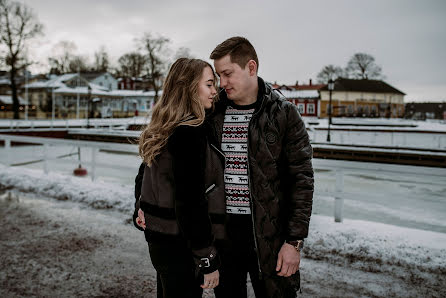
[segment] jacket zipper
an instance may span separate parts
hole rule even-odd
[[[263,276],[262,270],[260,266],[260,261],[259,257],[258,244],[256,233],[255,225],[254,212],[254,206],[252,197],[253,195],[251,188],[250,173],[250,166],[249,155],[250,157],[249,149],[249,145],[250,133],[251,123],[255,115],[254,113],[250,120],[248,127],[248,134],[247,138],[248,148],[247,153],[248,151],[248,156],[247,160],[248,164],[247,170],[248,174],[248,178],[250,197],[249,195],[250,201],[251,217],[252,223],[254,242],[254,248],[257,256],[256,256],[258,267],[259,275],[259,279],[262,280],[263,278],[262,274]]]

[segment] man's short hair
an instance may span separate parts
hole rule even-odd
[[[244,69],[249,60],[254,60],[257,65],[258,70],[259,64],[258,58],[254,48],[250,42],[246,38],[242,37],[232,37],[219,44],[212,52],[209,58],[214,60],[219,59],[229,54],[231,63],[236,63],[243,69]]]

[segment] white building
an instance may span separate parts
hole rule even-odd
[[[30,104],[38,109],[35,118],[46,118],[54,111],[56,118],[74,118],[99,117],[127,117],[147,113],[153,104],[155,94],[154,91],[110,90],[106,87],[90,82],[82,76],[75,73],[58,76],[53,76],[50,80],[35,82],[27,85],[23,88],[27,87],[29,96]],[[52,100],[54,97],[54,107]]]

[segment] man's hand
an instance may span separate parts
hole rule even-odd
[[[219,283],[219,271],[217,270],[213,272],[208,274],[204,274],[204,283],[200,286],[204,289],[211,289],[216,287]]]
[[[276,267],[277,275],[285,277],[289,277],[295,273],[299,270],[300,260],[300,253],[291,245],[285,242],[282,246],[278,255],[277,265]]]
[[[136,221],[137,225],[144,229],[146,228],[145,217],[144,218],[144,213],[140,208],[138,211],[138,218],[137,216]]]

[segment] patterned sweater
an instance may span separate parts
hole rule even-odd
[[[250,120],[254,111],[254,104],[247,106],[236,106],[236,108],[229,106],[227,107],[224,120],[222,140],[222,149],[226,156],[226,165],[224,174],[227,211],[228,214],[251,214],[250,203],[249,177],[248,174],[248,129]]]

